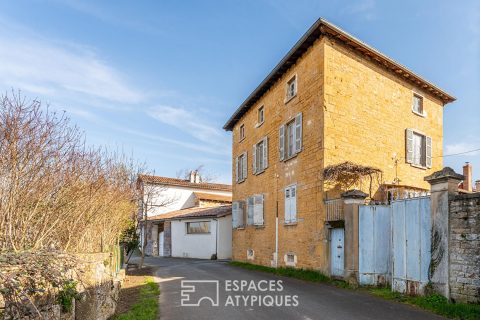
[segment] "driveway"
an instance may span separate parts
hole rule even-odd
[[[403,319],[412,320],[445,319],[414,307],[385,300],[369,295],[368,293],[338,288],[326,284],[312,283],[295,279],[277,276],[266,273],[247,270],[229,265],[228,262],[172,258],[160,258],[148,257],[145,263],[159,268],[156,273],[160,283],[160,319],[170,320],[191,319],[199,320],[204,319],[306,319],[364,320],[369,319]],[[206,282],[184,282],[184,291],[182,296],[182,280],[214,280]],[[200,306],[184,306],[188,304],[196,304],[201,299]],[[218,301],[217,296],[216,281],[218,281]],[[239,280],[236,284],[231,280]]]

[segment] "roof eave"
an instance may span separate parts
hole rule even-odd
[[[403,73],[404,78],[419,85],[426,86],[431,93],[439,98],[445,104],[455,101],[456,98],[442,90],[428,81],[422,78],[404,66],[391,59],[372,47],[339,28],[322,18],[316,21],[276,66],[237,109],[222,128],[227,131],[232,131],[234,126],[243,115],[270,87],[279,78],[284,74],[279,74],[282,68],[288,70],[298,59],[305,51],[305,45],[308,43],[307,50],[313,42],[322,35],[329,34],[335,36],[343,41],[347,41],[354,45],[354,49],[359,50],[363,49],[369,55],[379,58],[377,62],[381,63],[393,71],[393,66],[402,72],[394,71],[400,75]],[[268,82],[273,82],[269,86]]]

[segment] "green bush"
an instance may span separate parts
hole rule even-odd
[[[73,300],[79,298],[79,294],[76,288],[77,284],[77,282],[72,280],[68,280],[70,281],[65,282],[59,292],[58,297],[58,301],[62,308],[63,313],[64,312],[69,312],[72,310],[73,304]]]

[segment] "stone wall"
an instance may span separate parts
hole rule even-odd
[[[449,245],[449,261],[450,265],[449,272],[450,296],[454,301],[463,302],[480,303],[480,193],[471,194],[457,195],[450,200],[449,211],[449,226],[450,230]]]
[[[78,283],[77,290],[79,293],[79,298],[73,301],[73,307],[71,311],[66,313],[62,312],[62,308],[53,297],[47,294],[36,294],[32,301],[36,304],[32,305],[21,319],[28,320],[38,319],[67,320],[106,320],[114,314],[118,300],[121,283],[125,274],[123,269],[118,273],[113,269],[112,256],[110,253],[93,253],[91,254],[79,254],[75,255],[78,260],[77,267],[73,270],[66,270],[67,275]],[[11,315],[8,302],[0,295],[0,319],[11,320],[18,318]],[[37,315],[39,311],[41,316]]]

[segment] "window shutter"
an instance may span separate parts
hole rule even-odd
[[[244,155],[243,159],[242,157],[243,165],[243,179],[246,179],[247,177],[247,171],[248,173],[247,168],[248,170],[247,166],[248,164],[247,157],[247,152],[245,152]]]
[[[284,207],[285,223],[286,223],[290,222],[290,188],[286,188],[285,191],[285,207]]]
[[[279,129],[279,160],[282,161],[284,160],[285,156],[285,125],[282,125]]]
[[[263,213],[264,215],[263,208],[263,195],[256,195],[252,198],[254,198],[254,224],[257,225],[263,225],[264,221]]]
[[[302,113],[299,113],[295,118],[295,153],[297,153],[301,151],[302,145]]]
[[[243,227],[244,225],[245,216],[244,203],[243,201],[239,201],[238,203],[237,218],[237,227]]]
[[[268,166],[268,139],[266,136],[263,140],[263,169],[267,168]]]
[[[426,140],[426,149],[425,147],[426,153],[426,164],[427,168],[431,168],[432,166],[432,138],[427,136],[425,140]]]
[[[253,225],[254,223],[254,196],[247,198],[247,224],[249,225]]]
[[[296,205],[297,193],[296,186],[292,186],[290,189],[290,221],[293,222],[297,220],[296,209]]]
[[[413,163],[413,148],[414,150],[413,143],[413,130],[409,129],[406,129],[406,162],[409,163]]]
[[[237,156],[236,160],[235,175],[236,181],[238,184],[239,180],[239,159]]]
[[[237,228],[238,226],[238,202],[233,202],[232,205],[232,228]]]
[[[257,148],[257,144],[253,145],[253,153],[252,158],[253,158],[252,162],[253,170],[252,174],[256,174],[257,170],[257,152],[256,154]],[[261,169],[262,168],[258,168],[259,172]]]

